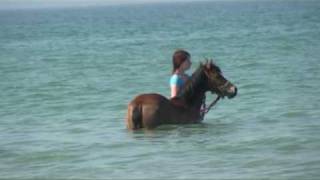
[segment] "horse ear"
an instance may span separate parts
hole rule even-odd
[[[208,58],[205,58],[205,65],[208,64]]]
[[[211,69],[211,60],[210,62],[207,58],[206,63],[206,67],[207,69]]]
[[[209,59],[207,58],[204,59],[205,61],[203,65],[205,68],[208,68],[208,65]]]

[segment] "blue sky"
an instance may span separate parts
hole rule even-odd
[[[146,3],[165,2],[171,2],[175,1],[176,2],[197,1],[204,1],[202,0],[0,0],[0,9],[9,8],[29,8],[50,7],[62,7],[67,6],[65,7],[72,6],[82,6],[101,5],[107,5],[128,4]]]

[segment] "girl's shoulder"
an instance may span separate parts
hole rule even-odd
[[[171,78],[180,78],[180,75],[178,74],[173,74],[172,73]]]
[[[173,74],[170,79],[170,85],[176,85],[181,86],[183,83],[183,79],[180,75],[176,74]]]

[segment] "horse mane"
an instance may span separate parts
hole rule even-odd
[[[197,91],[198,90],[197,88],[201,87],[200,84],[204,83],[205,77],[204,71],[205,67],[203,64],[200,64],[199,66],[194,72],[191,77],[182,88],[180,91],[180,94],[175,98],[180,98],[178,99],[184,98],[188,101],[192,100],[191,99]]]

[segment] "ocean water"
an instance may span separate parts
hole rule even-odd
[[[132,179],[136,178],[159,179],[186,179],[319,179],[320,172],[320,1],[232,1],[228,2],[206,2],[88,7],[84,8],[61,8],[6,10],[0,10],[0,179]],[[138,94],[154,92],[169,96],[169,80],[171,68],[171,55],[177,47],[187,49],[192,55],[193,71],[205,57],[213,58],[228,79],[238,86],[239,94],[233,99],[224,99],[206,116],[203,123],[190,125],[165,125],[151,131],[130,132],[125,129],[124,119],[128,102]]]

